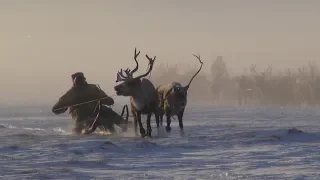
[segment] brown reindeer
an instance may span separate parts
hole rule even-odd
[[[171,117],[176,115],[178,116],[180,131],[182,135],[184,134],[183,127],[183,117],[185,108],[187,104],[188,90],[193,80],[197,75],[200,71],[202,69],[203,63],[200,58],[200,55],[194,55],[199,61],[201,65],[198,71],[195,73],[186,86],[182,86],[181,83],[177,82],[173,82],[169,84],[165,85],[158,86],[157,90],[159,103],[159,117],[161,125],[162,125],[163,119],[163,115],[166,114],[166,118],[167,122],[166,131],[169,132],[171,131]]]
[[[151,136],[151,118],[152,114],[155,114],[158,127],[159,127],[159,121],[157,111],[158,100],[157,99],[157,93],[155,88],[151,81],[143,77],[147,76],[151,73],[156,57],[150,58],[147,54],[146,57],[149,61],[148,68],[147,72],[134,78],[133,75],[138,69],[139,65],[137,59],[141,51],[137,52],[136,48],[134,58],[136,65],[135,69],[131,71],[129,68],[123,71],[122,68],[117,74],[117,78],[116,82],[122,81],[122,83],[114,87],[115,90],[118,96],[130,96],[131,111],[134,117],[134,125],[136,135],[137,133],[137,123],[139,124],[140,134],[143,137],[147,136]],[[147,133],[146,133],[141,121],[141,114],[147,114]]]

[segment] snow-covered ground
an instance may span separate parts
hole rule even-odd
[[[133,179],[252,179],[320,179],[320,112],[316,109],[262,108],[216,108],[201,106],[188,106],[185,115],[185,137],[180,137],[177,120],[173,120],[171,135],[161,131],[158,137],[153,121],[153,138],[146,138],[134,137],[132,130],[125,134],[112,137],[98,135],[82,136],[71,136],[72,121],[66,116],[53,116],[50,112],[50,108],[39,108],[1,109],[0,116],[0,179],[47,179],[122,179],[126,180]],[[287,131],[293,127],[304,132],[292,131]]]

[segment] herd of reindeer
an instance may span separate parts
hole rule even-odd
[[[270,66],[265,70],[261,72],[257,71],[255,65],[250,66],[250,73],[243,73],[242,75],[231,77],[221,56],[211,65],[211,74],[209,80],[207,75],[203,72],[199,74],[202,68],[203,64],[199,55],[192,54],[198,61],[200,65],[199,69],[190,71],[184,74],[179,74],[176,66],[171,67],[162,65],[155,69],[155,73],[150,76],[154,68],[156,56],[152,58],[145,54],[146,58],[149,61],[147,70],[144,74],[134,77],[133,74],[139,69],[139,64],[137,59],[140,54],[135,48],[134,59],[136,66],[132,71],[129,67],[125,70],[121,69],[117,74],[117,78],[116,82],[121,82],[114,87],[118,96],[125,96],[130,97],[131,112],[133,116],[135,133],[137,134],[137,127],[139,124],[140,134],[142,137],[151,136],[151,115],[155,115],[157,128],[163,125],[163,116],[166,115],[166,131],[171,132],[171,116],[178,116],[179,125],[181,134],[184,134],[183,129],[183,116],[188,99],[208,101],[215,103],[223,101],[235,104],[236,101],[239,106],[250,105],[269,105],[292,106],[300,106],[304,104],[311,106],[315,106],[320,103],[317,89],[320,88],[320,80],[318,74],[318,69],[316,65],[309,62],[308,66],[299,68],[295,71],[290,69],[274,74]],[[147,133],[145,130],[141,121],[141,114],[147,115]],[[185,86],[181,82],[188,82]]]
[[[281,71],[273,72],[271,65],[262,71],[257,70],[256,65],[252,65],[247,68],[244,73],[236,76],[231,76],[227,69],[226,65],[221,56],[212,63],[210,75],[202,72],[196,77],[189,92],[189,98],[195,101],[207,102],[216,105],[259,106],[269,106],[294,107],[300,107],[303,105],[312,106],[316,106],[320,105],[320,70],[315,63],[310,62],[305,66],[295,69],[286,68]],[[151,78],[155,84],[164,84],[169,79],[174,79],[180,82],[185,82],[193,74],[195,70],[190,71],[183,74],[178,73],[178,65],[172,66],[166,66],[162,64],[160,67],[154,70],[159,72]]]

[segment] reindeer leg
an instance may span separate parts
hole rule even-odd
[[[146,135],[145,128],[144,130],[143,125],[141,121],[141,113],[137,112],[137,120],[139,125],[140,133],[141,137],[145,137]]]
[[[241,107],[242,105],[242,100],[241,91],[239,89],[238,94],[238,106]]]
[[[166,132],[171,132],[171,126],[170,128],[171,122],[171,109],[170,111],[171,106],[170,108],[167,104],[165,107],[164,105],[164,111],[163,111],[166,115],[167,124],[166,128]]]
[[[164,108],[165,108],[163,100],[161,100],[160,105],[158,107],[157,111],[158,115],[157,113],[158,119],[159,122],[160,120],[160,125],[163,126],[163,122]],[[158,98],[161,99],[161,96]],[[158,123],[157,126],[158,128]]]
[[[171,117],[170,113],[167,113],[166,116],[167,123],[166,130],[167,132],[171,132],[171,126],[170,128],[171,122]]]
[[[157,127],[157,133],[159,136],[159,130],[160,126],[159,119],[160,119],[159,115],[160,113],[159,112],[155,112],[155,116]]]
[[[180,132],[181,136],[184,136],[183,123],[183,121],[184,109],[182,110],[178,113],[178,118],[179,122]]]
[[[149,113],[147,116],[147,136],[151,137],[151,131],[152,133],[151,124],[151,115],[153,114]]]
[[[136,112],[132,111],[133,117],[134,118],[133,121],[135,134],[137,137],[138,135],[139,137],[137,128],[138,122],[137,124],[138,120],[137,122],[137,116]]]
[[[245,95],[244,98],[244,105],[248,104],[247,103],[247,97],[249,96]]]
[[[159,122],[160,121],[159,123],[162,127],[163,125],[163,117],[164,113],[162,112],[160,112],[158,118]]]
[[[139,136],[137,128],[138,124],[138,121],[137,112],[135,112],[135,110],[131,108],[131,112],[133,116],[133,122],[135,134],[137,136]]]
[[[134,128],[136,136],[140,136],[138,134],[137,125],[138,127],[137,118],[135,115],[134,120]]]
[[[113,124],[111,124],[108,126],[108,130],[112,133],[115,133],[116,131]]]
[[[155,113],[156,124],[158,129],[159,129],[160,125],[160,117],[158,113]]]

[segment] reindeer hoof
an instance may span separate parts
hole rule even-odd
[[[152,131],[151,130],[147,130],[147,136],[151,137],[151,133]]]
[[[141,137],[145,137],[146,135],[146,133],[144,129],[140,129],[140,133]]]
[[[166,127],[166,132],[170,133],[171,131],[171,127],[167,126]]]

